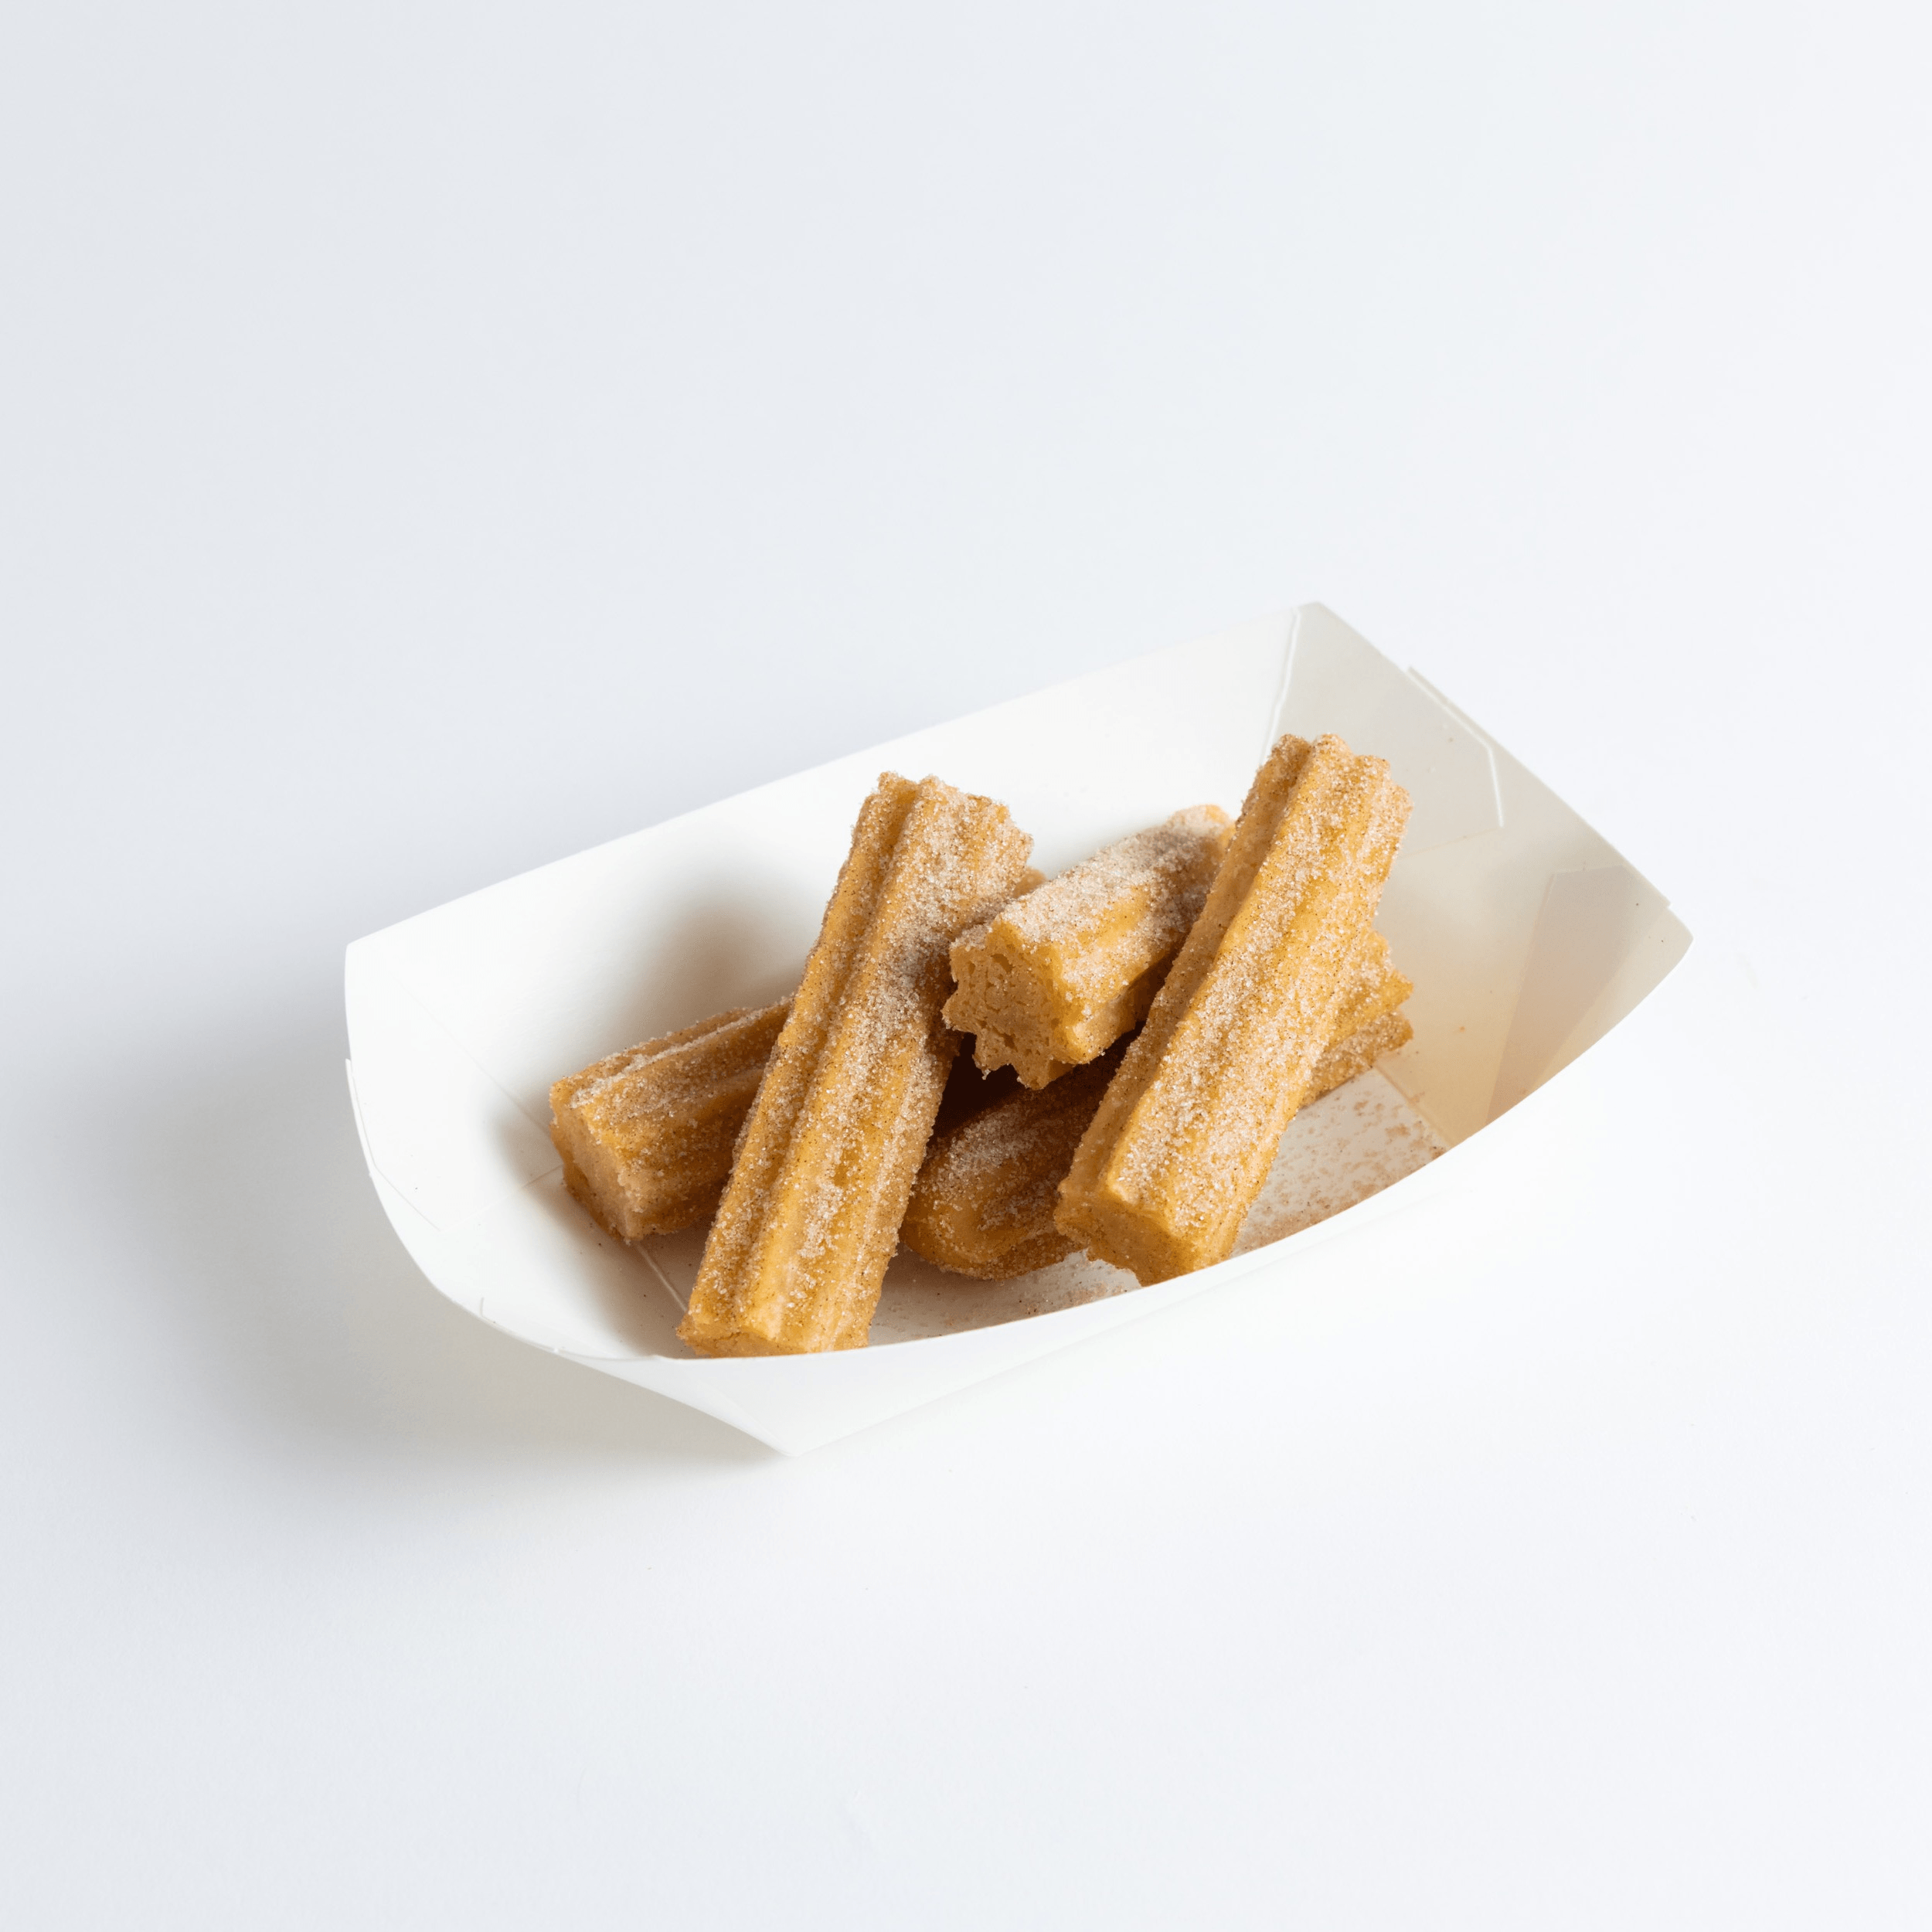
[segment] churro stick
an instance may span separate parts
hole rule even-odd
[[[1025,1084],[1037,1088],[1094,1058],[1144,1019],[1165,971],[1204,903],[1231,828],[1226,813],[1207,804],[1189,809],[1111,846],[1017,900],[953,944],[951,964],[958,987],[945,1006],[948,1024],[975,1036],[975,1057],[983,1070],[1012,1064]]]
[[[937,1130],[914,1186],[900,1236],[905,1245],[937,1266],[979,1279],[1006,1279],[1060,1260],[1077,1245],[1054,1223],[1060,1185],[1121,1056],[1119,1049],[1037,1091],[1016,1087],[953,1125]],[[1386,942],[1372,932],[1359,954],[1350,986],[1350,1004],[1338,1022],[1338,1036],[1325,1051],[1310,1078],[1308,1102],[1352,1079],[1413,1036],[1408,1021],[1396,1009],[1413,988],[1389,963]]]
[[[917,1176],[900,1233],[905,1246],[937,1266],[978,1279],[1002,1280],[1046,1266],[1072,1252],[1076,1244],[1053,1224],[1059,1185],[1119,1060],[1119,1052],[1112,1052],[1037,1090],[1016,1086],[1008,1095],[934,1137]]]
[[[611,1056],[553,1084],[551,1137],[563,1160],[566,1185],[606,1232],[628,1241],[692,1226],[713,1213],[723,1190],[737,1134],[756,1095],[767,1060],[790,1009],[788,999],[761,1009],[735,1009]]]
[[[927,778],[917,784],[888,773],[866,803],[802,981],[745,1126],[679,1335],[698,1352],[711,1355],[794,1353],[862,1346],[958,1041],[941,1020],[951,941],[1024,887],[1030,839],[1012,825],[1005,807]]]
[[[1409,808],[1383,760],[1355,756],[1339,738],[1326,736],[1313,746],[1290,735],[1279,741],[1257,774],[1208,900],[1080,1144],[1061,1192],[1056,1224],[1096,1257],[1128,1268],[1145,1284],[1162,1281],[1224,1259],[1266,1175],[1278,1137],[1307,1095],[1313,1072],[1334,1031]]]

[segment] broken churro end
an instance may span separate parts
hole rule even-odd
[[[954,944],[951,963],[957,987],[945,1006],[948,1024],[975,1037],[975,1055],[983,1070],[1012,1065],[1026,1086],[1042,1088],[1073,1066],[1088,1063],[1141,1022],[1204,901],[1231,828],[1228,816],[1216,806],[1196,806],[1114,845],[1021,897]]]

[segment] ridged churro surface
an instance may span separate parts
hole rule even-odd
[[[862,1346],[958,1041],[942,1022],[951,942],[1025,887],[1030,839],[1012,825],[1005,807],[928,778],[917,784],[887,773],[862,808],[821,930],[748,1117],[679,1335],[696,1351],[712,1355],[794,1353]]]
[[[984,1070],[1012,1065],[1026,1086],[1041,1088],[1073,1066],[1087,1063],[1139,1023],[1206,898],[1231,828],[1226,815],[1215,805],[1196,806],[1118,842],[1019,898],[953,945],[951,962],[957,986],[944,1009],[950,1026],[975,1036],[975,1057]]]
[[[629,1240],[693,1226],[713,1213],[724,1187],[736,1135],[756,1094],[767,1056],[784,1022],[789,1001],[760,1009],[735,1009],[605,1058],[552,1086],[552,1138],[563,1158],[566,1186],[607,1233]]]
[[[927,1260],[957,1273],[985,1280],[1005,1280],[1047,1265],[1072,1252],[1075,1244],[1053,1223],[1059,1185],[1120,1058],[1111,1053],[1038,1090],[1019,1087],[934,1138],[918,1175],[900,1233],[904,1244]]]
[[[1081,1142],[1062,1189],[1056,1224],[1095,1257],[1128,1268],[1145,1284],[1162,1281],[1224,1259],[1264,1179],[1279,1136],[1302,1101],[1359,974],[1360,954],[1408,811],[1408,798],[1379,759],[1356,757],[1338,736],[1308,742],[1289,735],[1279,741],[1258,772],[1205,906]]]

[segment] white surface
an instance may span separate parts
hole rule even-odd
[[[1929,1440],[1922,1087],[1927,400],[1924,28],[1903,8],[1200,9],[1127,15],[1049,5],[1006,11],[13,9],[0,51],[0,454],[9,1029],[0,1906],[27,1926],[1913,1926],[1926,1899]],[[1321,1248],[1289,1294],[1242,1284],[797,1461],[480,1327],[420,1281],[370,1194],[342,1090],[341,948],[355,934],[751,783],[1301,597],[1318,597],[1429,674],[1673,895],[1699,946],[1603,1056],[1590,1157],[1537,1165],[1369,1277]]]

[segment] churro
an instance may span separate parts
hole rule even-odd
[[[1413,983],[1392,964],[1386,940],[1371,927],[1362,934],[1346,975],[1328,1051],[1332,1050],[1353,1034],[1401,1006],[1413,992]]]
[[[1015,1086],[1006,1096],[934,1135],[914,1185],[900,1235],[904,1245],[930,1262],[957,1273],[985,1280],[1004,1280],[1049,1264],[1073,1252],[1075,1244],[1053,1224],[1059,1185],[1120,1058],[1112,1051],[1040,1090]]]
[[[1089,1063],[1140,1022],[1207,896],[1231,828],[1226,815],[1216,806],[1196,806],[1118,842],[1010,903],[988,923],[961,937],[951,950],[956,989],[944,1008],[949,1025],[975,1036],[975,1058],[985,1070],[1011,1064],[1029,1087],[1041,1088],[1072,1067]]]
[[[1362,947],[1409,809],[1384,760],[1354,755],[1338,736],[1309,743],[1291,735],[1280,740],[1257,774],[1206,903],[1080,1143],[1061,1190],[1056,1225],[1094,1256],[1130,1269],[1144,1284],[1164,1281],[1226,1258],[1267,1172],[1280,1134],[1302,1103],[1354,984]]]
[[[1038,1090],[1012,1086],[947,1124],[944,1111],[913,1188],[900,1236],[904,1245],[935,1265],[973,1277],[1002,1281],[1049,1264],[1073,1251],[1077,1245],[1054,1222],[1060,1183],[1123,1053],[1118,1046],[1101,1058]],[[1372,930],[1358,953],[1335,1033],[1311,1075],[1304,1105],[1356,1077],[1413,1036],[1409,1022],[1396,1009],[1413,988],[1389,963],[1386,941]],[[963,1058],[955,1065],[954,1084],[971,1064]]]
[[[818,939],[746,1124],[679,1335],[703,1355],[795,1353],[862,1346],[958,1041],[942,1021],[951,942],[1026,887],[1030,838],[1012,825],[1005,807],[928,778],[917,784],[887,773],[863,806]]]
[[[551,1087],[552,1138],[561,1156],[568,1189],[607,1233],[628,1241],[692,1226],[713,1213],[724,1188],[736,1135],[757,1093],[767,1058],[783,1026],[791,1002],[784,1001],[760,1009],[736,1009],[600,1060]]]
[[[1382,1014],[1337,1041],[1325,1051],[1311,1075],[1303,1106],[1368,1070],[1379,1059],[1406,1044],[1413,1036],[1413,1027],[1406,1016],[1396,1010]]]

